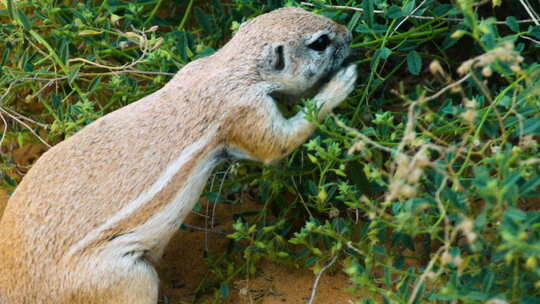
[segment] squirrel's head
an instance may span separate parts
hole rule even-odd
[[[258,72],[263,81],[267,81],[276,87],[276,91],[286,94],[301,95],[311,88],[318,82],[339,68],[349,53],[349,44],[352,38],[350,31],[345,27],[325,17],[311,13],[300,8],[289,7],[276,10],[259,16],[243,24],[230,42],[234,46],[247,57],[252,58]]]

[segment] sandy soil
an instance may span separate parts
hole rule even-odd
[[[266,261],[257,264],[258,271],[255,276],[248,278],[239,278],[232,284],[231,297],[225,303],[248,304],[252,303],[275,304],[279,303],[284,304],[306,303],[311,293],[311,290],[315,277],[312,271],[308,269],[299,269]],[[158,269],[162,282],[161,286],[163,299],[163,303],[190,303],[194,292],[208,270],[203,258],[205,231],[191,231],[180,231],[171,242]],[[344,290],[350,286],[346,274],[340,272],[333,275],[326,274],[322,276],[317,290],[316,303],[349,303],[359,298]],[[213,229],[219,231],[231,232],[232,221],[227,219],[233,213],[242,210],[253,210],[258,207],[253,204],[245,204],[238,206],[219,205],[216,215],[221,223]],[[214,233],[209,233],[209,251],[214,253],[225,252],[228,240],[222,235]],[[204,227],[204,217],[192,213],[184,223],[194,226]]]

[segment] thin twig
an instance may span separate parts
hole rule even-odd
[[[396,32],[401,25],[414,15],[414,13],[428,0],[424,0],[413,10],[403,19],[402,19],[394,29],[390,35],[391,36]]]
[[[7,131],[7,122],[2,113],[0,113],[0,117],[3,122],[4,126],[2,135],[0,139],[0,153],[1,151],[2,145],[6,135]]]
[[[520,0],[520,2],[524,7],[527,12],[532,19],[536,26],[540,25],[540,23],[537,19],[537,15],[534,11],[524,0]]]
[[[11,109],[5,107],[3,108],[6,112],[7,111],[11,112],[11,114],[16,116],[19,118],[27,121],[43,128],[49,127],[48,126],[48,124],[41,123],[34,120],[19,113]]]
[[[206,213],[205,211],[206,216],[204,218],[204,225],[206,229],[208,226],[208,221],[210,218],[210,209],[209,211],[210,205],[210,203],[207,199],[206,202]],[[204,241],[205,247],[204,251],[206,254],[209,250],[208,241],[208,233],[205,233],[204,237]],[[217,175],[215,174],[214,173],[209,189],[213,190],[215,180]]]
[[[439,91],[435,94],[422,100],[422,102],[427,102],[433,100],[437,98],[446,92],[454,87],[458,86],[465,81],[472,75],[470,74],[466,74],[466,75],[457,81],[453,83],[450,84]]]
[[[134,66],[139,63],[143,61],[143,57],[147,54],[144,51],[142,56],[136,60],[130,63],[125,64],[121,66],[109,66],[105,65],[85,59],[86,58],[77,58],[69,59],[70,64],[71,63],[76,62],[81,62],[92,65],[97,67],[106,69],[111,70],[121,70],[129,68]]]
[[[206,233],[210,232],[213,233],[221,235],[223,235],[227,234],[222,231],[219,231],[211,229],[208,229],[203,227],[195,226],[183,223],[182,226],[184,226],[187,228],[199,231],[203,231]]]
[[[105,65],[82,58],[75,58],[67,60],[70,63],[77,62],[81,62],[92,65],[97,67],[106,69],[111,70],[124,70],[132,67],[144,61],[144,59],[149,51],[153,51],[159,47],[159,42],[152,46],[151,47],[146,34],[149,31],[141,30],[137,30],[133,28],[134,32],[131,33],[138,39],[138,41],[134,41],[139,47],[142,53],[137,59],[129,63],[127,63],[121,66],[111,66]],[[124,33],[119,30],[116,31],[128,38],[133,37],[128,33]]]
[[[121,74],[138,74],[155,75],[174,76],[175,73],[155,71],[144,71],[132,69],[128,69],[124,70],[121,70],[102,73],[79,73],[78,76],[103,76]],[[39,77],[24,77],[13,80],[9,85],[7,89],[1,97],[0,95],[0,105],[2,105],[4,100],[10,92],[13,87],[18,83],[24,81],[41,81],[54,82],[68,79],[68,77],[66,76],[50,78],[44,77]],[[46,84],[45,87],[51,86],[50,84]]]
[[[230,165],[225,172],[222,178],[219,189],[218,188],[218,193],[216,198],[220,198],[224,183],[225,180],[228,174],[233,166],[231,165]],[[211,224],[210,226],[212,230],[215,226],[215,214],[217,206],[217,202],[214,202],[211,219]]]
[[[408,304],[412,304],[415,300],[419,290],[428,275],[439,257],[446,247],[440,247],[436,252],[434,256],[430,261],[426,268],[425,268],[423,273],[420,277],[418,281],[415,285],[411,294],[411,295],[408,300]]]
[[[540,44],[540,41],[537,40],[525,35],[522,35],[518,37],[534,42],[536,44]]]
[[[316,294],[318,285],[323,273],[330,267],[334,264],[337,259],[338,255],[339,254],[335,254],[331,261],[323,267],[317,275],[313,285],[312,288],[312,292],[308,302],[308,304],[313,304],[315,299]]]
[[[412,15],[409,17],[414,19],[435,20],[439,20],[451,22],[461,22],[465,20],[461,18],[436,17],[416,15]],[[352,10],[362,12],[364,12],[364,9],[355,7],[335,5],[324,5],[325,8],[328,8],[342,10]],[[518,20],[517,23],[534,23],[538,22],[534,19],[527,19],[523,20]],[[302,5],[313,7],[316,7],[316,5],[311,3],[305,2],[301,2]],[[507,24],[506,21],[495,21],[494,24],[504,25]],[[386,13],[382,10],[373,10],[373,13],[378,14],[383,14]]]
[[[394,150],[385,146],[383,146],[372,140],[368,137],[360,132],[356,129],[348,126],[339,119],[334,113],[333,113],[328,114],[332,117],[338,126],[355,135],[355,137],[358,137],[363,141],[379,149],[393,154]]]
[[[49,148],[53,147],[49,144],[27,124],[23,121],[19,119],[14,115],[11,114],[7,111],[1,107],[0,108],[0,112],[2,112],[12,119],[16,121],[20,124],[27,128],[34,136]]]

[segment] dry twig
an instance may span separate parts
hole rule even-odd
[[[428,16],[414,15],[410,15],[409,18],[417,19],[432,20],[439,20],[451,22],[461,22],[465,20],[461,18],[436,17]],[[344,10],[351,10],[355,11],[364,12],[364,9],[355,7],[348,6],[332,5],[324,5],[324,7],[333,9]],[[522,20],[518,20],[517,23],[534,23],[539,22],[535,19],[526,19]],[[316,5],[308,2],[301,2],[301,4],[307,6],[312,7],[316,7]],[[373,13],[378,14],[383,14],[386,13],[382,10],[374,10]],[[496,21],[493,23],[498,24],[505,25],[507,21]]]
[[[314,303],[317,290],[320,279],[325,271],[334,264],[337,259],[338,255],[339,254],[335,254],[331,261],[323,267],[317,275],[313,285],[312,288],[312,292],[310,297],[308,301],[308,304],[312,304]]]

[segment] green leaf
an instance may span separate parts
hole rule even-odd
[[[516,18],[514,16],[510,16],[506,18],[506,23],[511,30],[515,32],[519,32],[519,25]]]
[[[13,0],[8,0],[7,3],[7,8],[9,16],[12,20],[15,19],[15,14],[13,4]]]
[[[23,10],[20,9],[16,11],[19,13],[17,13],[18,19],[21,24],[25,30],[30,31],[32,28],[32,26],[30,22],[26,16]]]
[[[484,278],[482,286],[484,294],[485,293],[489,293],[493,285],[493,284],[495,277],[494,273],[492,272],[487,272]]]
[[[530,34],[538,39],[540,39],[540,26],[530,26],[528,31],[529,31]]]
[[[415,51],[411,51],[407,56],[407,64],[408,70],[411,74],[415,75],[419,75],[422,68],[422,60],[418,53]]]
[[[371,27],[373,25],[374,21],[374,7],[373,0],[364,0],[363,3],[364,15],[364,19],[367,24]]]
[[[8,61],[10,57],[9,57],[11,53],[11,49],[7,47],[3,53],[2,58],[0,63],[0,67],[1,66],[7,65]]]
[[[533,192],[537,189],[540,184],[540,176],[537,176],[533,178],[526,181],[520,188],[520,193],[522,196],[526,196],[527,195],[531,192]]]
[[[214,33],[213,26],[211,19],[203,10],[197,7],[196,9],[195,7],[195,13],[197,20],[199,24],[202,28],[205,34],[210,35]]]
[[[230,294],[230,289],[228,284],[226,283],[221,283],[220,286],[220,292],[223,298],[228,298]]]
[[[392,287],[391,271],[387,268],[389,267],[384,267],[384,282],[387,287],[390,288]]]
[[[80,67],[82,66],[78,65],[74,67],[72,67],[69,71],[68,77],[67,79],[69,84],[70,84],[75,80],[79,73]]]
[[[355,12],[352,17],[348,24],[347,23],[347,27],[350,31],[351,30],[355,29],[362,15],[360,12]]]
[[[506,210],[505,215],[510,218],[516,222],[520,222],[526,219],[527,215],[527,214],[519,209],[512,207],[510,207]]]
[[[17,181],[8,175],[7,174],[3,174],[3,177],[6,184],[11,187],[15,188],[17,185]]]
[[[391,55],[392,51],[389,49],[385,47],[382,48],[378,50],[378,55],[380,58],[381,59],[385,60]]]
[[[69,42],[66,38],[65,40],[63,40],[58,51],[59,57],[59,59],[63,62],[61,63],[67,64],[69,59],[70,54],[69,47]]]
[[[90,93],[96,90],[99,86],[101,82],[102,77],[100,76],[97,77],[93,79],[88,87],[88,93]]]
[[[404,6],[402,11],[404,16],[408,15],[414,10],[415,6],[415,0],[409,0]]]
[[[471,300],[473,301],[477,301],[486,300],[488,297],[489,296],[481,292],[477,291],[470,291],[466,296],[466,298]]]
[[[388,10],[386,14],[387,14],[387,17],[391,19],[395,19],[403,17],[404,15],[400,7],[396,6],[397,5],[392,5]]]
[[[535,117],[525,120],[523,123],[523,135],[531,134],[536,135],[540,135],[540,117]]]

